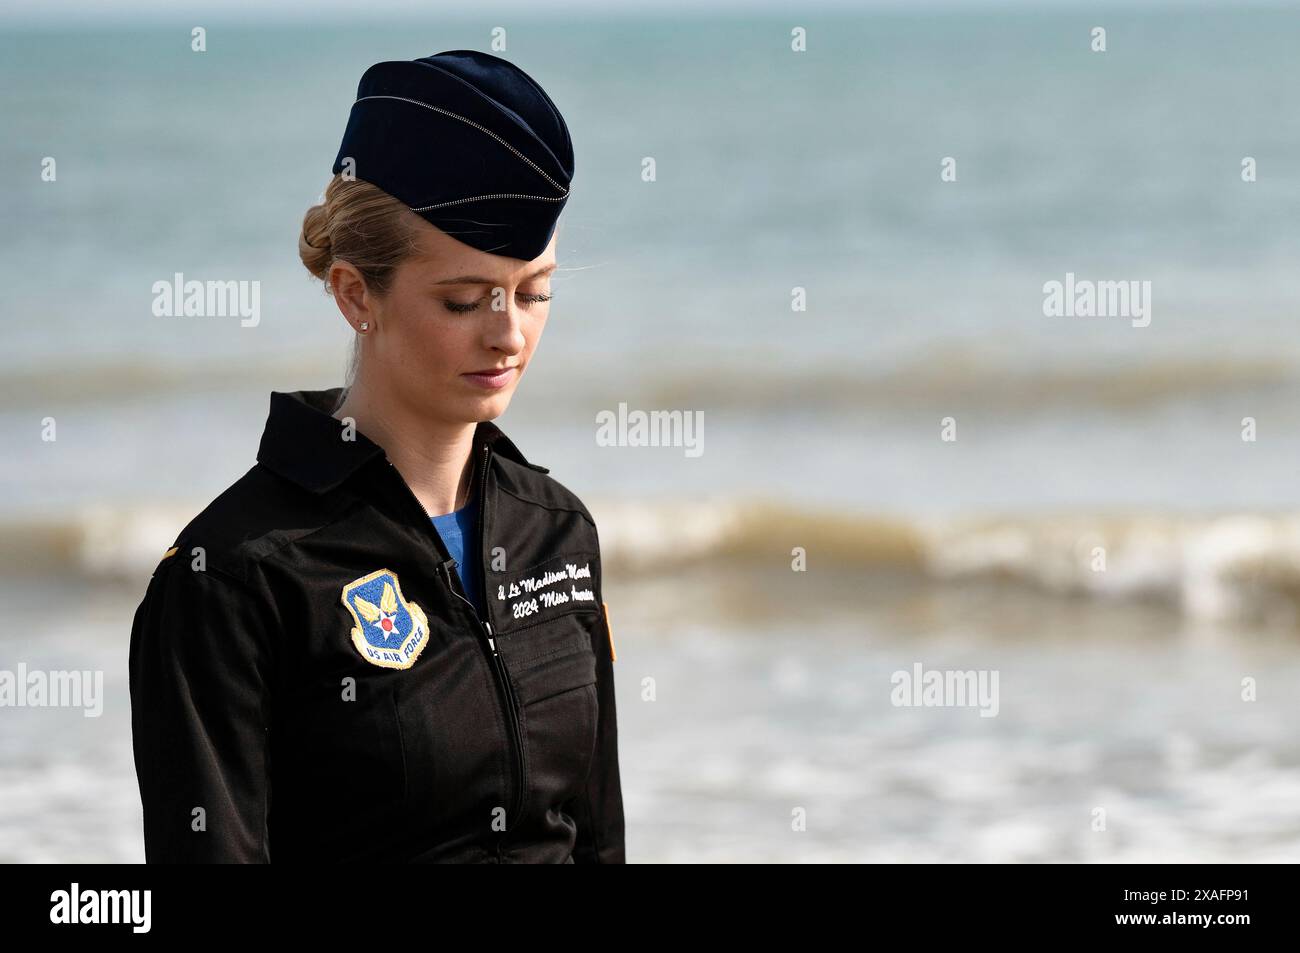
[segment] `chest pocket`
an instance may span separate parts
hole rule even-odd
[[[519,705],[520,726],[526,740],[529,789],[548,806],[580,792],[592,767],[599,713],[595,654],[592,649],[592,627],[600,623],[598,610],[572,612],[546,622],[498,639]]]

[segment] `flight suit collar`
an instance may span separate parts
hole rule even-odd
[[[372,459],[385,456],[383,448],[358,431],[351,442],[340,439],[341,423],[332,414],[342,395],[342,386],[323,390],[302,390],[291,392],[271,391],[269,414],[257,454],[257,461],[274,472],[314,492],[323,493],[335,488]],[[543,473],[549,472],[546,468],[530,462],[492,421],[480,421],[473,436],[475,453],[487,442],[494,452]]]

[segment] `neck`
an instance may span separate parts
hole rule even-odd
[[[430,516],[444,515],[465,506],[472,482],[471,457],[476,425],[432,419],[375,392],[358,381],[348,392],[343,404],[332,415],[339,419],[350,417],[355,421],[357,430],[381,447]]]

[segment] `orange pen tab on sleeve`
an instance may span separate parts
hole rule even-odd
[[[608,603],[602,602],[604,611],[610,648],[611,661],[616,661],[616,657],[612,633],[612,628],[609,619]]]

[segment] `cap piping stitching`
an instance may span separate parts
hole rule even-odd
[[[499,135],[476,122],[446,109],[405,97],[390,95],[372,95],[358,98],[357,102],[374,99],[389,99],[411,103],[459,120],[476,128],[494,139],[528,165],[561,193],[559,197],[548,197],[506,193],[477,196],[417,208],[412,206],[412,211],[422,211],[449,205],[489,198],[521,198],[554,201],[561,201],[567,198],[568,191],[553,179],[534,162],[524,155]]]

